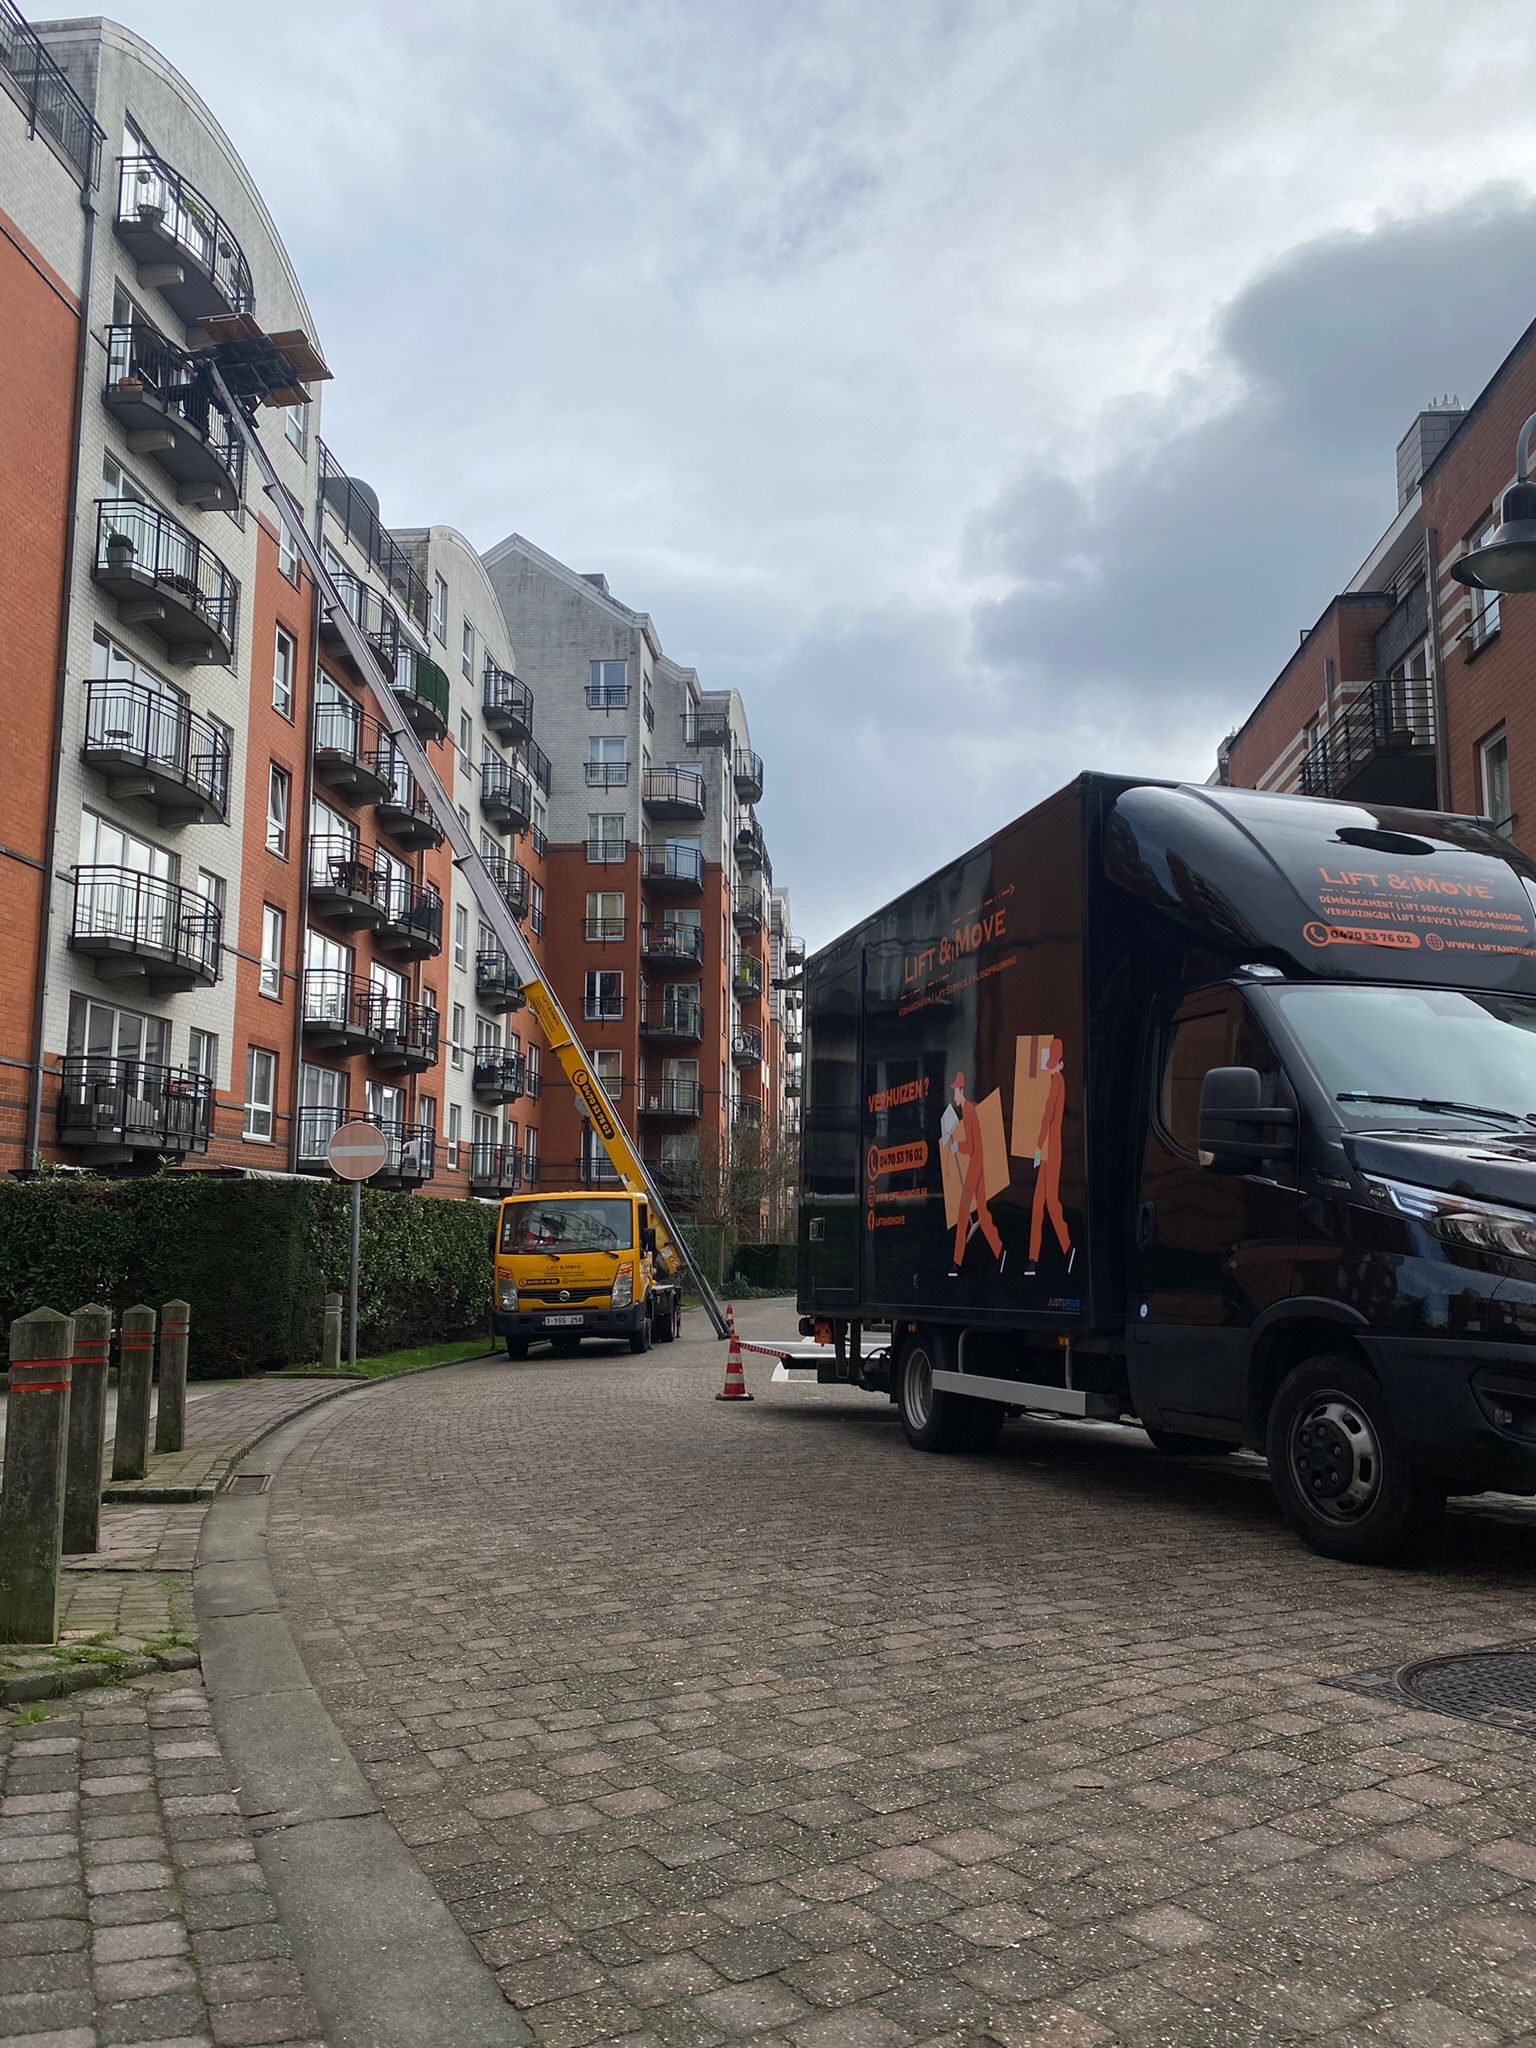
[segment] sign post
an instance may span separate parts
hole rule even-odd
[[[376,1126],[363,1121],[340,1125],[330,1139],[327,1150],[328,1163],[339,1178],[351,1182],[351,1240],[348,1300],[348,1367],[354,1373],[357,1368],[357,1326],[360,1261],[361,1183],[381,1170],[388,1160],[389,1146],[383,1132]]]

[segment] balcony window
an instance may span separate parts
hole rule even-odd
[[[594,709],[621,709],[627,706],[629,693],[627,674],[627,660],[598,660],[590,662],[587,695],[588,707]]]
[[[247,1140],[271,1143],[274,1133],[277,1057],[273,1051],[251,1046],[247,1058],[243,1134]]]
[[[282,963],[285,919],[282,910],[271,905],[264,905],[262,912],[262,927],[259,975],[259,992],[263,997],[281,1000]]]
[[[585,977],[585,1016],[588,1021],[611,1021],[623,1016],[623,972],[611,970],[588,970]]]
[[[1502,726],[1479,743],[1479,760],[1482,808],[1498,832],[1507,837],[1512,836],[1514,820],[1511,809],[1511,796],[1507,734]]]
[[[120,158],[116,224],[119,236],[140,264],[161,266],[170,275],[160,287],[181,318],[189,325],[207,316],[249,312],[254,302],[251,273],[235,235],[196,187],[158,158],[146,152]]]
[[[466,617],[462,623],[461,671],[466,678],[473,678],[475,667],[475,656],[476,634],[472,622]]]
[[[431,628],[434,636],[440,642],[446,644],[447,601],[448,593],[446,579],[438,572],[434,577],[432,597]]]
[[[588,742],[588,756],[585,766],[586,781],[589,787],[604,788],[621,787],[627,784],[629,777],[629,765],[626,753],[627,741],[624,735],[611,736],[591,735]]]
[[[462,1112],[459,1103],[450,1103],[447,1108],[445,1133],[446,1143],[446,1163],[449,1170],[453,1171],[458,1169],[462,1126]]]
[[[622,941],[626,931],[625,900],[622,891],[588,891],[586,902],[585,938],[590,942],[605,943]]]
[[[98,499],[93,575],[98,584],[118,599],[122,616],[156,634],[175,656],[189,662],[230,663],[236,636],[238,582],[215,553],[178,521],[144,500],[141,493]]]
[[[1481,646],[1500,630],[1500,592],[1473,587],[1470,591],[1471,621],[1471,641],[1474,648]],[[1468,542],[1469,548],[1480,548],[1491,542],[1498,521],[1491,521]]]
[[[296,644],[292,635],[281,627],[277,627],[275,633],[272,704],[275,710],[286,719],[292,720],[294,681],[296,662]]]
[[[468,964],[468,911],[466,906],[460,905],[455,908],[453,926],[453,964],[455,968],[464,969]]]
[[[266,848],[268,852],[286,860],[288,854],[291,781],[288,772],[273,764],[269,768],[268,800],[266,830]]]

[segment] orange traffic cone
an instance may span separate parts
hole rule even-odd
[[[755,1398],[745,1388],[741,1348],[734,1324],[733,1312],[729,1304],[725,1312],[729,1334],[729,1346],[724,1391],[715,1397],[719,1401],[750,1401]]]

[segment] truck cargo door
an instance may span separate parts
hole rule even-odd
[[[1264,1079],[1267,1099],[1292,1100],[1279,1060],[1235,989],[1220,986],[1187,998],[1154,1036],[1150,1054],[1141,1181],[1131,1208],[1129,1351],[1133,1390],[1142,1419],[1174,1428],[1218,1420],[1236,1423],[1244,1415],[1249,1332],[1254,1319],[1273,1302],[1294,1293],[1299,1208],[1296,1157],[1243,1174],[1214,1174],[1200,1165],[1196,1137],[1201,1081],[1212,1066],[1254,1066]]]

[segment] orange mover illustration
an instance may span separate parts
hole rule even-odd
[[[957,1219],[953,1264],[957,1273],[962,1262],[971,1227],[970,1219],[973,1211],[983,1235],[1002,1270],[1006,1255],[986,1197],[984,1148],[980,1120],[973,1104],[966,1097],[964,1072],[956,1072],[952,1085],[952,1101],[956,1119],[948,1140],[964,1177]]]
[[[1061,1038],[1052,1038],[1043,1066],[1049,1077],[1033,1147],[1036,1172],[1032,1206],[1028,1271],[1033,1272],[1040,1256],[1044,1224],[1047,1214],[1070,1270],[1073,1255],[1070,1237],[1059,1198],[1065,1091],[1063,1072],[1064,1053]]]

